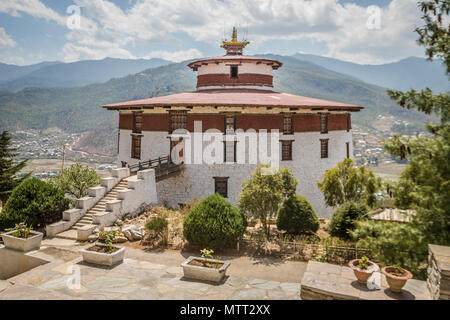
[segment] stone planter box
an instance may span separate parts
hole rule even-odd
[[[123,247],[113,246],[117,248],[119,249],[112,253],[104,253],[86,250],[95,246],[101,246],[106,247],[106,245],[101,243],[96,243],[86,248],[81,250],[83,261],[94,264],[106,266],[112,266],[122,262],[124,258],[125,248]]]
[[[11,235],[17,231],[11,231],[1,234],[4,244],[6,248],[12,249],[25,252],[33,250],[39,250],[41,242],[43,238],[43,233],[35,231],[30,231],[31,236],[27,238],[22,238]]]
[[[185,278],[220,283],[223,279],[225,277],[227,268],[230,266],[230,262],[227,262],[218,260],[203,258],[191,256],[181,264],[183,268]],[[189,263],[194,260],[201,261],[205,261],[214,263],[218,263],[223,264],[219,269],[200,266],[190,265]]]

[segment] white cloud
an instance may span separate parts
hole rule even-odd
[[[187,50],[183,50],[171,52],[172,51],[153,51],[148,54],[148,55],[144,57],[148,59],[153,58],[160,58],[174,62],[179,62],[192,59],[200,58],[204,55],[203,54],[202,52],[196,49],[189,49]]]
[[[0,12],[4,12],[16,17],[20,17],[22,12],[37,18],[42,18],[48,21],[54,21],[61,25],[66,25],[66,18],[60,15],[56,12],[50,8],[46,7],[41,1],[37,0],[0,0]]]
[[[115,46],[111,46],[107,48],[94,48],[86,46],[82,46],[76,45],[72,43],[66,43],[63,48],[62,52],[64,61],[67,62],[75,62],[81,60],[100,60],[109,57],[113,58],[132,59],[136,58],[128,51],[119,47]]]
[[[8,35],[4,29],[5,28],[0,27],[0,48],[10,47],[14,47],[16,46],[16,42]]]
[[[74,0],[75,4],[82,7],[81,30],[68,30],[67,37],[68,42],[64,48],[65,59],[70,61],[84,57],[102,57],[108,54],[124,57],[133,55],[126,49],[141,43],[172,44],[177,41],[176,34],[185,33],[196,40],[208,42],[215,46],[219,45],[224,26],[229,30],[235,24],[248,25],[249,38],[255,50],[268,40],[282,40],[293,41],[303,39],[311,39],[328,47],[328,56],[361,63],[381,63],[400,59],[409,56],[422,54],[423,50],[414,43],[417,36],[413,31],[415,26],[420,24],[420,13],[414,0],[392,0],[388,6],[381,9],[381,30],[369,30],[366,26],[368,15],[365,8],[353,3],[342,4],[337,0],[226,0],[138,0],[127,10],[123,10],[112,2],[105,0]],[[66,17],[60,15],[37,0],[0,0],[0,11],[15,15],[23,13],[49,20],[53,20],[62,25],[66,24]],[[174,52],[164,51],[155,51],[148,54],[178,60],[184,55],[197,58],[198,52],[181,48]]]

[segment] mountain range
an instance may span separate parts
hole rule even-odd
[[[116,132],[118,123],[117,113],[99,108],[104,104],[195,90],[196,74],[187,67],[188,60],[180,63],[172,63],[152,68],[122,77],[117,77],[103,83],[95,83],[79,87],[55,88],[26,88],[17,92],[7,91],[0,92],[0,130],[12,130],[29,128],[42,129],[58,127],[68,132],[85,132],[84,140],[89,142],[90,150],[105,154],[110,152],[114,154],[117,136]],[[294,57],[274,55],[261,56],[282,61],[284,66],[274,73],[274,89],[277,91],[355,104],[363,106],[364,110],[353,115],[353,122],[368,129],[379,114],[392,115],[399,119],[421,126],[429,118],[418,112],[401,108],[387,96],[386,88],[361,81],[356,75],[350,75],[338,72],[317,64]],[[55,64],[43,67],[43,69],[60,66]],[[89,71],[95,73],[95,62]],[[70,79],[70,73],[65,75]]]
[[[61,87],[73,87],[105,82],[113,78],[123,77],[132,74],[151,68],[167,65],[172,62],[157,58],[148,59],[120,59],[106,58],[102,60],[89,60],[70,63],[52,62],[46,62],[35,65],[21,67],[12,65],[0,64],[0,91],[19,91],[25,88],[34,87],[56,88]]]

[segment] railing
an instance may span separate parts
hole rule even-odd
[[[163,177],[176,172],[181,171],[184,165],[183,163],[177,164],[173,163],[170,157],[166,156],[167,157],[160,157],[156,159],[152,159],[147,161],[141,161],[136,164],[132,165],[128,165],[131,175],[141,170],[150,169],[155,169],[155,173],[157,180]]]

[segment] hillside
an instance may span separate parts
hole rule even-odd
[[[71,63],[46,63],[38,65],[33,65],[28,68],[24,67],[19,67],[22,74],[20,77],[15,76],[6,81],[0,82],[0,91],[18,91],[25,88],[36,87],[54,88],[83,86],[95,83],[102,83],[114,78],[119,78],[145,70],[169,64],[170,62],[165,60],[156,58],[147,60],[143,59],[133,60],[106,58],[102,60],[90,60]]]
[[[92,131],[84,135],[84,141],[89,141],[90,148],[102,148],[106,145],[115,145],[117,137],[113,130],[117,125],[117,117],[112,116],[110,112],[99,107],[103,104],[163,95],[195,89],[195,74],[186,66],[187,61],[151,69],[125,77],[111,80],[102,84],[96,84],[75,88],[28,88],[17,93],[0,92],[0,129],[14,130],[22,128],[45,129],[51,127],[58,127],[70,132]],[[361,82],[353,78],[295,58],[272,55],[266,57],[281,60],[285,65],[275,72],[275,90],[284,92],[362,105],[367,109],[353,115],[354,123],[369,127],[378,114],[393,115],[397,118],[423,124],[423,116],[413,111],[404,110],[391,101],[383,88]]]
[[[343,61],[337,59],[307,54],[302,54],[298,53],[293,56],[294,58],[316,64],[328,69],[354,77],[364,82],[388,88],[400,90],[421,89],[428,87],[438,92],[444,92],[450,90],[448,79],[444,71],[445,70],[440,61],[429,61],[425,59],[415,57],[411,57],[392,63],[377,65],[364,65]]]
[[[22,77],[35,71],[45,67],[53,65],[60,64],[60,62],[43,62],[41,63],[25,66],[9,65],[11,64],[0,63],[0,82],[8,81]]]

